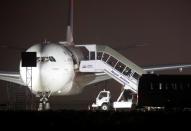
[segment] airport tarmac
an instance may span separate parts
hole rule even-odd
[[[46,127],[44,128],[51,127],[62,127],[66,128],[68,127],[72,128],[73,126],[84,127],[98,127],[102,126],[107,127],[112,127],[114,126],[119,127],[124,126],[129,127],[126,129],[129,129],[133,127],[134,129],[142,127],[150,127],[154,125],[155,127],[153,128],[160,128],[168,126],[179,127],[186,127],[190,125],[191,112],[185,111],[186,112],[178,111],[167,111],[147,112],[135,111],[129,112],[125,111],[107,111],[109,112],[98,111],[94,112],[90,111],[83,111],[65,110],[62,110],[58,111],[45,111],[41,112],[25,111],[1,111],[0,113],[2,124],[3,126],[7,124],[12,125],[22,125],[27,126],[33,128]]]

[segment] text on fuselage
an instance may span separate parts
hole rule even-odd
[[[48,62],[48,61],[52,62],[56,62],[55,58],[52,56],[48,56],[46,57],[37,57],[37,62]]]

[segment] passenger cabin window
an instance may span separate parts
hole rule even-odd
[[[101,60],[103,52],[97,52],[97,60]]]
[[[113,67],[114,67],[117,62],[117,60],[113,57],[112,56],[108,59],[107,63]]]
[[[133,79],[134,77],[137,81],[138,79],[139,81],[140,75],[135,72],[133,75]]]
[[[107,53],[104,53],[102,59],[102,60],[106,62],[109,56]]]
[[[131,72],[131,69],[127,67],[126,68],[123,73],[124,75],[129,76],[130,76]]]
[[[90,60],[95,60],[95,52],[90,52]]]
[[[125,66],[123,63],[119,62],[118,62],[115,68],[117,70],[120,72],[122,72],[124,70]]]

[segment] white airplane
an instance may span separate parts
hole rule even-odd
[[[66,41],[57,43],[46,42],[33,45],[26,50],[26,54],[32,52],[36,52],[35,61],[37,66],[33,67],[28,67],[22,66],[23,60],[20,61],[19,68],[20,72],[12,72],[0,71],[0,80],[11,82],[26,86],[30,88],[32,92],[41,98],[39,107],[41,110],[43,105],[49,108],[48,98],[52,95],[70,95],[80,93],[83,89],[86,86],[112,78],[114,79],[132,91],[132,92],[137,93],[138,78],[143,74],[152,72],[156,71],[174,69],[179,69],[191,67],[191,64],[185,64],[162,66],[157,66],[142,68],[132,62],[120,54],[116,51],[106,46],[94,44],[89,45],[75,45],[73,39],[73,0],[71,0],[70,17],[70,23],[67,29]]]

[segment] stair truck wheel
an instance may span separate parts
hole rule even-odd
[[[101,110],[107,111],[108,109],[109,111],[109,107],[108,104],[104,104],[101,106]]]

